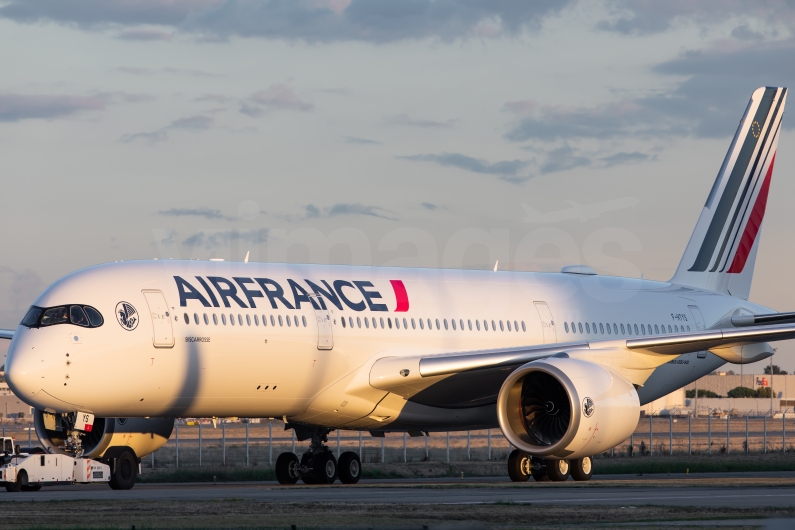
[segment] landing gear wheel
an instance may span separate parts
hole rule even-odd
[[[568,480],[570,467],[568,461],[561,459],[559,460],[547,459],[546,464],[547,476],[553,481],[564,481]]]
[[[529,455],[515,448],[510,454],[508,460],[508,472],[510,479],[514,482],[525,482],[529,480],[531,469],[531,460]]]
[[[361,477],[361,464],[360,459],[357,453],[348,451],[341,454],[338,463],[338,477],[343,484],[353,484],[357,483]]]
[[[303,483],[308,485],[315,484],[315,480],[313,468],[313,461],[314,459],[312,453],[304,453],[301,458],[300,465],[301,468],[308,468],[311,470],[306,473],[300,473],[300,477]]]
[[[31,485],[21,486],[21,490],[25,492],[35,492],[41,490],[42,486],[39,484],[35,484],[37,485]]]
[[[314,484],[333,484],[337,477],[337,461],[333,454],[330,452],[322,452],[315,456],[313,460],[313,464]]]
[[[133,452],[128,449],[121,452],[115,461],[111,474],[109,485],[113,490],[128,490],[132,488],[136,482],[138,470],[138,465]]]
[[[291,485],[296,483],[299,478],[299,470],[298,472],[299,462],[297,457],[294,453],[288,452],[280,454],[277,459],[275,467],[275,471],[277,480],[280,484],[287,484]]]
[[[591,457],[584,457],[584,458],[570,461],[571,477],[576,481],[587,481],[591,479],[593,472],[593,463]]]
[[[546,470],[546,464],[544,459],[534,457],[531,460],[531,464],[530,473],[534,480],[538,482],[543,481],[548,481],[549,479]]]
[[[16,481],[12,483],[7,483],[5,487],[7,492],[21,492],[22,488],[27,487],[28,483],[28,476],[26,470],[21,470],[17,475]]]

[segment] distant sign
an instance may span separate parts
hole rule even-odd
[[[766,377],[762,376],[763,377],[756,377],[755,380],[755,387],[768,387],[770,386],[769,381]]]

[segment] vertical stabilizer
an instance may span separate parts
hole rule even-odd
[[[772,175],[787,90],[781,87],[763,87],[754,91],[680,263],[671,282],[716,291],[745,299],[749,296],[754,268]]]

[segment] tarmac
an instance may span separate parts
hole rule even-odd
[[[719,473],[656,475],[595,475],[589,483],[570,482],[565,485],[548,483],[513,483],[504,477],[479,477],[460,479],[378,479],[362,480],[358,485],[282,486],[274,482],[192,483],[137,484],[131,491],[114,491],[104,484],[44,487],[40,492],[10,493],[0,490],[0,501],[148,500],[207,501],[226,499],[243,499],[264,502],[293,503],[341,503],[464,504],[503,503],[577,505],[608,505],[627,508],[640,505],[751,508],[770,507],[795,507],[795,488],[791,480],[786,480],[786,485],[738,486],[737,481],[743,479],[795,479],[795,472],[760,472],[756,473]],[[698,479],[698,485],[689,486],[685,481]]]

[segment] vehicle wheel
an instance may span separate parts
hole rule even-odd
[[[109,485],[113,490],[130,490],[134,485],[137,478],[138,466],[133,452],[128,449],[121,452],[115,461],[111,474]]]
[[[299,473],[301,479],[303,483],[308,485],[315,484],[314,472],[313,467],[313,454],[310,452],[303,454],[301,458],[300,465],[301,468],[308,468],[311,470],[307,473]]]
[[[299,474],[298,470],[299,464],[297,456],[294,453],[286,452],[279,455],[276,462],[275,470],[277,481],[281,484],[287,484],[291,485],[296,483],[299,478]]]
[[[529,480],[531,468],[531,459],[529,455],[515,448],[510,454],[508,460],[508,472],[510,479],[514,482],[525,482]]]
[[[546,463],[544,459],[538,458],[531,458],[531,462],[530,473],[534,480],[539,482],[542,481],[548,481],[549,479],[546,470]]]
[[[329,451],[324,451],[314,457],[313,465],[314,481],[315,484],[333,484],[337,477],[337,461],[333,454]]]
[[[21,490],[27,492],[35,492],[41,490],[42,486],[40,484],[36,484],[34,485],[27,485],[21,486]]]
[[[338,477],[343,484],[357,484],[361,477],[361,462],[358,454],[351,451],[341,453],[338,463]]]
[[[568,461],[561,459],[559,460],[547,459],[546,464],[547,476],[553,481],[565,481],[568,479],[570,466]]]
[[[572,478],[576,481],[587,481],[591,479],[593,472],[593,462],[591,457],[584,457],[584,458],[571,461],[570,464]]]
[[[6,491],[11,492],[21,492],[22,488],[27,486],[28,482],[28,476],[26,470],[21,470],[17,475],[16,481],[13,483],[6,484]]]

